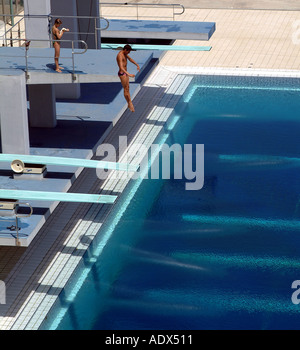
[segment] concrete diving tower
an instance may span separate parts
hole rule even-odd
[[[95,125],[97,120],[80,123],[65,120],[63,126],[68,125],[68,129],[64,129],[67,146],[60,147],[47,144],[48,134],[53,137],[55,130],[62,131],[59,125],[55,127],[57,116],[57,103],[55,97],[54,85],[61,84],[76,85],[83,82],[85,86],[94,85],[107,85],[109,90],[112,83],[121,87],[120,79],[117,75],[118,69],[116,58],[118,51],[114,50],[98,50],[90,49],[84,54],[75,55],[73,68],[71,49],[61,49],[61,59],[60,63],[64,68],[63,73],[57,73],[54,69],[54,48],[32,48],[28,49],[27,64],[25,57],[26,49],[22,47],[18,48],[1,47],[0,52],[1,67],[0,72],[0,84],[1,150],[2,154],[40,155],[47,166],[47,155],[77,158],[81,158],[81,168],[77,165],[72,169],[68,166],[49,165],[46,172],[41,175],[32,174],[31,178],[22,175],[18,177],[11,171],[8,162],[0,165],[0,183],[3,197],[14,197],[13,192],[5,193],[8,189],[19,191],[16,195],[18,199],[22,193],[26,194],[33,210],[33,215],[29,218],[22,217],[19,223],[18,241],[21,246],[28,246],[58,203],[58,197],[46,198],[42,193],[40,198],[35,199],[31,197],[37,190],[51,193],[53,191],[62,193],[63,198],[81,171],[86,161],[93,156],[92,146],[85,140],[83,146],[73,143],[74,125],[82,130],[81,137],[88,139],[96,140],[93,146],[102,136],[97,134],[103,123],[97,129]],[[129,72],[137,73],[132,85],[137,89],[138,83],[134,82],[145,70],[153,55],[152,51],[133,52],[132,56],[140,66],[141,70],[138,74],[135,65],[128,63]],[[11,222],[0,220],[0,245],[14,246],[16,242],[16,232],[10,229]],[[108,116],[116,115],[121,102],[126,105],[124,97],[120,92],[116,106],[104,105]],[[33,133],[39,133],[42,128],[45,145],[32,145],[29,140]],[[100,105],[91,103],[98,108],[95,114],[99,119],[102,115]],[[104,133],[111,129],[106,124],[114,124],[110,121],[103,126]],[[88,129],[89,133],[92,127],[96,131],[92,134],[84,134]],[[33,88],[35,99],[30,99]],[[92,107],[84,103],[84,109]],[[115,105],[115,101],[111,95],[111,100]],[[74,136],[78,136],[79,130]]]
[[[27,103],[28,98],[30,105],[30,113],[29,122],[32,127],[41,127],[52,128],[56,126],[56,105],[54,85],[62,84],[121,82],[117,75],[118,69],[116,61],[117,50],[97,50],[91,49],[83,54],[75,54],[73,66],[72,49],[61,49],[60,63],[64,69],[62,73],[57,73],[54,69],[54,50],[50,48],[30,48],[26,59],[26,49],[22,47],[0,47],[0,54],[1,65],[0,72],[0,112],[2,153],[30,154],[29,141]],[[133,71],[136,75],[135,80],[141,75],[153,56],[153,51],[138,51],[132,55],[141,68],[140,72]],[[34,94],[35,98],[31,99],[31,94]]]

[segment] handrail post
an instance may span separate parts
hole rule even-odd
[[[97,21],[95,17],[94,21],[95,35],[95,48],[98,49],[97,36]]]
[[[76,79],[75,72],[75,67],[74,52],[74,42],[72,39],[72,62],[73,68],[72,79],[73,83]]]
[[[26,82],[29,78],[28,69],[28,55],[29,45],[26,45],[25,43],[25,59],[26,65],[25,72]]]
[[[21,33],[20,20],[18,23],[18,39],[21,39]],[[19,41],[19,45],[20,47],[20,43]]]
[[[15,214],[16,226],[15,224],[16,230],[16,246],[21,246],[21,243],[19,239],[19,233],[18,218],[22,218],[31,217],[33,213],[33,209],[31,205],[28,203],[23,203],[19,202],[19,205],[25,205],[29,207],[30,208],[30,212],[29,214],[21,215],[21,216],[17,213]]]
[[[139,20],[139,5],[140,4],[136,3],[137,13],[137,20]]]
[[[6,25],[5,23],[4,36],[5,45],[7,48],[7,34],[6,29]]]

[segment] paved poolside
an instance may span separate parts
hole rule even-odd
[[[208,52],[188,52],[170,51],[165,54],[156,70],[148,80],[148,84],[135,98],[136,110],[134,117],[127,110],[110,134],[107,140],[114,141],[118,136],[127,133],[133,139],[139,136],[141,130],[150,134],[152,129],[145,129],[145,122],[149,113],[166,97],[165,91],[176,74],[176,67],[187,67],[191,72],[200,68],[214,70],[241,69],[248,72],[259,72],[266,69],[275,74],[300,74],[300,41],[297,37],[297,30],[294,26],[300,19],[300,11],[281,11],[217,9],[187,9],[179,20],[216,22],[216,31],[208,44],[213,48]],[[97,231],[97,224],[102,224],[109,212],[94,206],[62,203],[50,218],[29,248],[0,247],[0,280],[4,280],[7,285],[8,304],[0,307],[0,329],[34,329],[38,327],[80,260]],[[121,193],[126,185],[113,182],[100,183],[92,171],[86,170],[74,184],[73,191],[86,192],[100,186],[108,192]],[[186,41],[176,40],[175,45],[203,45],[202,41]],[[87,220],[97,217],[97,222]]]

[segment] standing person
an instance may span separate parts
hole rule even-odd
[[[133,59],[129,57],[129,54],[132,50],[131,46],[127,44],[123,48],[118,54],[117,57],[117,61],[119,68],[118,75],[121,81],[124,91],[124,96],[128,104],[128,108],[133,112],[135,111],[133,104],[131,100],[129,88],[129,77],[135,77],[135,75],[127,72],[127,60],[130,60],[129,61],[137,66],[137,70],[140,71],[140,67],[139,66]]]
[[[63,68],[59,66],[60,48],[60,43],[59,41],[62,37],[64,33],[69,31],[69,29],[64,28],[61,30],[57,29],[62,25],[62,21],[58,18],[59,19],[56,19],[53,28],[52,26],[53,45],[53,46],[55,50],[55,58],[54,56],[55,63],[56,69],[55,67],[56,72],[57,72],[61,73],[61,69],[63,69]]]

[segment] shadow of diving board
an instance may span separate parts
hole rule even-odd
[[[49,201],[73,202],[88,203],[109,204],[113,204],[117,198],[117,196],[107,195],[92,194],[72,193],[51,192],[41,191],[30,191],[18,190],[0,189],[0,198],[3,199],[28,200]]]
[[[165,39],[174,40],[178,39],[183,40],[209,40],[215,31],[216,26],[215,22],[197,22],[163,21],[139,20],[125,20],[111,19],[109,22],[109,26],[107,30],[101,32],[101,36],[104,38],[118,38],[151,39]]]

